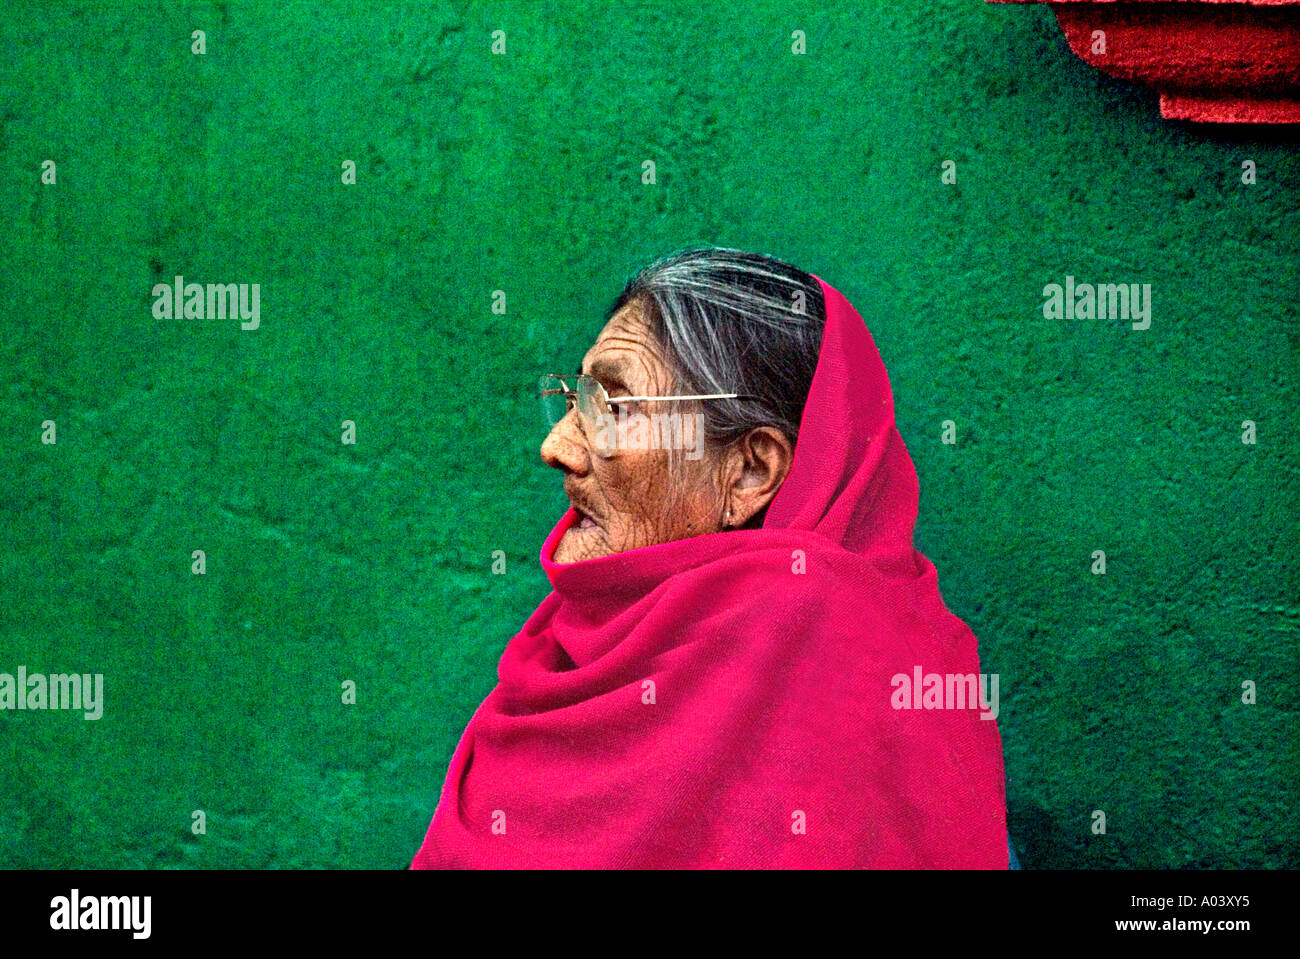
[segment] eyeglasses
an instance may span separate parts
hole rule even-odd
[[[564,376],[557,374],[544,374],[539,381],[539,389],[544,417],[549,428],[553,427],[572,411],[577,409],[579,425],[590,440],[595,436],[606,436],[608,431],[597,431],[597,425],[611,422],[616,416],[615,405],[646,402],[683,401],[740,398],[743,394],[733,393],[656,396],[623,395],[610,397],[597,379],[587,374]],[[593,447],[604,456],[612,456],[616,449],[610,436],[603,441],[592,443]]]

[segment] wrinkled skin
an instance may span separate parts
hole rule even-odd
[[[612,458],[597,455],[574,410],[553,427],[541,448],[542,460],[565,474],[565,491],[575,509],[587,517],[566,532],[554,552],[556,563],[571,563],[674,540],[761,524],[762,514],[788,472],[794,449],[781,430],[762,426],[724,449],[706,445],[703,456],[696,461],[663,449],[620,449]],[[611,318],[583,359],[582,370],[599,380],[609,396],[675,394],[672,372],[637,303],[630,303]],[[651,407],[686,414],[701,410],[708,401],[674,401],[663,403],[632,404],[629,412],[651,413]]]

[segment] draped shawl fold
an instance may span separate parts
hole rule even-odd
[[[568,510],[542,546],[541,561],[553,589],[503,651],[497,685],[475,712],[454,752],[437,807],[413,868],[719,867],[730,868],[1006,868],[1008,864],[1001,743],[996,724],[977,707],[923,709],[892,680],[899,675],[979,676],[977,639],[941,600],[935,568],[912,544],[919,497],[915,470],[898,431],[886,370],[865,323],[843,295],[820,279],[828,316],[789,474],[758,529],[713,533],[570,564],[552,563],[554,549],[577,515]]]

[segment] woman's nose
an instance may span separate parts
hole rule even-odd
[[[577,411],[571,411],[552,428],[542,445],[540,451],[542,459],[548,466],[578,475],[586,475],[590,466],[590,458],[586,446],[584,437],[576,422]]]

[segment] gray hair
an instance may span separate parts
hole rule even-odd
[[[758,426],[776,426],[795,444],[818,358],[825,319],[824,295],[815,277],[776,258],[732,249],[709,248],[689,250],[658,259],[636,272],[607,313],[607,319],[632,302],[641,307],[675,377],[675,389],[688,394],[739,393],[741,398],[704,401],[703,405],[706,441],[719,446],[728,445]]]

